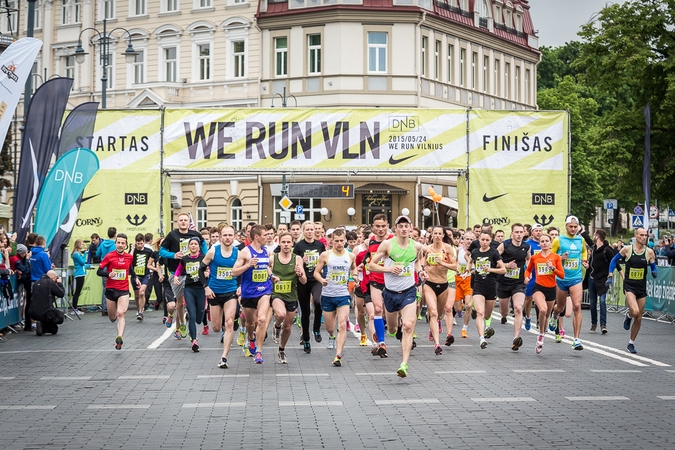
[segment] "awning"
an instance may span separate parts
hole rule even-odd
[[[441,201],[439,203],[443,205],[453,209],[458,210],[458,201],[455,199],[443,197]],[[431,197],[427,195],[421,195],[421,197],[423,197],[431,201],[433,201]]]
[[[355,194],[395,194],[400,195],[405,194],[409,194],[408,190],[404,189],[384,183],[368,183],[368,184],[355,188]]]

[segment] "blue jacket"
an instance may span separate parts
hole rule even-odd
[[[30,260],[31,266],[31,281],[37,281],[44,275],[52,268],[52,264],[49,257],[45,251],[44,247],[31,247],[31,256]]]
[[[84,254],[79,252],[74,252],[71,256],[74,262],[74,277],[82,277],[86,275],[85,269],[89,268],[91,266],[86,263],[85,259]]]
[[[109,253],[116,250],[116,246],[114,241],[110,239],[101,239],[100,244],[96,251],[96,256],[102,260]]]

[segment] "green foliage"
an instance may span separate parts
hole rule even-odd
[[[7,134],[4,141],[2,148],[2,152],[0,155],[0,189],[4,188],[8,188],[12,186],[12,183],[7,179],[4,176],[12,173],[13,169],[12,160],[11,156],[12,152],[11,146],[12,144],[12,130],[10,129]]]

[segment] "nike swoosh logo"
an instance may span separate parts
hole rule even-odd
[[[392,156],[390,156],[389,161],[390,164],[392,165],[396,165],[401,163],[416,156],[417,155],[411,155],[400,159],[396,159]]]
[[[492,197],[488,197],[487,194],[484,194],[483,199],[484,202],[490,202],[504,196],[508,194],[509,193],[505,193],[500,195]]]
[[[97,194],[96,194],[92,196],[87,197],[83,197],[81,201],[82,202],[83,202],[96,197],[102,194],[99,194],[101,193]]]

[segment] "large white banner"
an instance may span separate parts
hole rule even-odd
[[[26,37],[19,40],[10,45],[0,56],[0,143],[4,141],[5,137],[10,125],[13,115],[27,79],[31,72],[33,64],[42,45],[42,41],[38,39]],[[0,145],[0,152],[3,150]]]

